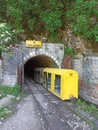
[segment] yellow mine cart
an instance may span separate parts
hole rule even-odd
[[[40,41],[30,40],[26,40],[26,47],[29,48],[41,48],[42,46],[42,42]]]
[[[65,69],[53,68],[45,68],[43,71],[43,83],[44,87],[45,87],[52,93],[63,100],[69,100],[73,98],[78,98],[78,73],[74,70]]]

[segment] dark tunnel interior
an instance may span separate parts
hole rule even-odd
[[[33,74],[34,68],[43,67],[44,68],[48,67],[49,68],[58,68],[58,65],[54,62],[56,61],[52,61],[54,60],[49,57],[44,55],[39,55],[34,57],[33,57],[29,59],[28,60],[25,64],[24,67],[24,76],[27,77],[33,77]]]

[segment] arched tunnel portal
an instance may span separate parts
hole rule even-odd
[[[61,68],[62,64],[62,61],[64,57],[64,45],[59,43],[53,44],[55,43],[43,43],[41,48],[37,47],[36,48],[30,47],[26,47],[26,43],[24,42],[23,42],[17,47],[13,47],[10,51],[11,55],[9,56],[7,56],[7,53],[4,53],[3,56],[3,60],[1,64],[1,69],[2,69],[0,74],[2,79],[1,81],[1,85],[8,85],[12,86],[17,83],[21,85],[24,80],[24,74],[27,75],[32,75],[34,68],[39,67],[54,67]]]
[[[59,68],[59,65],[57,60],[52,57],[50,57],[46,55],[38,55],[31,57],[25,62],[24,67],[24,76],[29,76],[29,77],[33,76],[33,72],[34,68],[43,67],[44,68],[48,67],[49,68],[53,67],[51,68]]]

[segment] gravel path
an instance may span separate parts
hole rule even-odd
[[[29,95],[29,96],[25,98],[18,104],[17,104],[16,108],[17,106],[17,112],[11,117],[5,120],[5,122],[2,122],[0,125],[0,130],[44,130],[43,126],[42,128],[42,123],[39,111],[38,110],[36,104],[32,98],[32,95]]]

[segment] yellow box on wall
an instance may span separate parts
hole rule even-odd
[[[30,40],[26,40],[26,47],[29,48],[41,48],[42,46],[42,42],[40,41]]]

